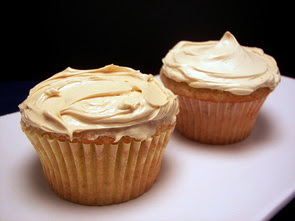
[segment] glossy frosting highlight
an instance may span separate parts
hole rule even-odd
[[[175,122],[178,111],[178,104],[176,96],[170,91],[162,86],[152,75],[143,74],[130,68],[113,65],[109,65],[99,69],[87,70],[78,70],[70,68],[56,74],[32,88],[28,97],[23,103],[19,105],[23,122],[28,125],[41,129],[44,131],[59,134],[68,135],[70,139],[79,138],[79,132],[88,131],[91,136],[89,139],[95,139],[99,136],[106,135],[114,136],[117,142],[122,136],[129,136],[141,140],[145,139],[153,135],[155,131],[151,124],[165,123],[172,124]]]
[[[178,82],[185,82],[190,86],[196,88],[203,88],[216,89],[230,92],[239,95],[246,95],[250,94],[257,89],[263,87],[267,87],[273,90],[277,86],[280,81],[280,74],[275,60],[270,56],[264,53],[263,50],[258,48],[241,46],[235,38],[230,32],[226,32],[220,41],[194,42],[186,41],[182,41],[175,45],[168,53],[163,60],[163,66],[161,71],[165,76]]]

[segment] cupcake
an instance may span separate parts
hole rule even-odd
[[[106,205],[124,202],[135,198],[141,195],[151,188],[156,179],[160,169],[163,154],[171,134],[174,128],[178,111],[178,100],[172,92],[165,88],[151,75],[146,75],[130,68],[111,65],[99,69],[87,70],[78,70],[70,68],[56,74],[32,88],[26,100],[19,105],[21,116],[21,125],[22,129],[34,147],[40,159],[45,176],[51,189],[61,197],[71,202],[88,205]]]
[[[241,141],[250,135],[256,120],[259,111],[263,103],[267,97],[276,87],[280,81],[280,74],[275,60],[258,48],[241,46],[235,38],[230,32],[226,32],[220,41],[193,42],[187,41],[181,41],[172,48],[163,59],[163,65],[160,72],[161,79],[165,86],[178,95],[180,112],[177,118],[177,123],[176,128],[186,137],[193,139],[202,143],[215,144],[229,144]]]

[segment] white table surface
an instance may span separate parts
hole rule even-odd
[[[224,220],[228,221],[233,220],[268,220],[283,206],[295,196],[295,80],[287,77],[282,77],[282,81],[275,91],[267,99],[260,112],[253,132],[247,139],[237,144],[221,146],[203,145],[185,138],[175,131],[167,147],[158,179],[150,191],[138,198],[125,203],[111,206],[95,207],[84,206],[68,202],[55,195],[49,188],[44,178],[39,160],[32,146],[21,131],[19,126],[20,116],[18,112],[0,117],[0,220],[106,220],[126,220],[130,221],[135,220]]]

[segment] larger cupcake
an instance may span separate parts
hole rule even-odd
[[[61,197],[72,202],[89,205],[104,205],[124,202],[139,196],[151,188],[156,179],[160,169],[162,157],[166,146],[174,127],[178,110],[178,102],[176,96],[172,92],[165,88],[151,75],[146,75],[127,67],[109,65],[99,69],[89,70],[77,70],[69,68],[36,85],[31,91],[27,99],[19,106],[21,114],[21,127],[38,153],[46,178],[51,188]]]
[[[255,123],[258,113],[263,103],[267,97],[276,87],[280,80],[280,74],[275,60],[258,48],[241,46],[235,38],[230,32],[226,32],[220,41],[194,42],[186,41],[182,41],[175,45],[168,53],[163,60],[163,65],[160,74],[161,79],[166,87],[178,95],[180,108],[180,113],[177,118],[177,123],[176,128],[185,136],[203,143],[216,144],[228,144],[238,142],[246,138],[251,132]]]

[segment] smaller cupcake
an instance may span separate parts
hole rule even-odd
[[[250,135],[256,120],[259,110],[267,97],[276,87],[280,81],[280,74],[275,60],[258,48],[241,46],[230,32],[226,32],[220,41],[194,42],[182,41],[175,45],[168,53],[163,60],[163,65],[160,72],[160,76],[163,84],[178,96],[180,108],[180,112],[177,118],[177,123],[176,128],[186,137],[193,139],[202,143],[215,144],[228,144],[238,142]]]
[[[89,70],[78,70],[69,68],[40,83],[33,88],[25,101],[19,105],[21,116],[21,127],[34,147],[39,156],[45,176],[52,190],[61,197],[72,202],[88,205],[105,205],[125,202],[141,195],[151,188],[157,177],[160,169],[163,154],[174,127],[178,110],[178,100],[172,92],[165,88],[151,75],[143,74],[130,68],[111,65],[99,69]]]

